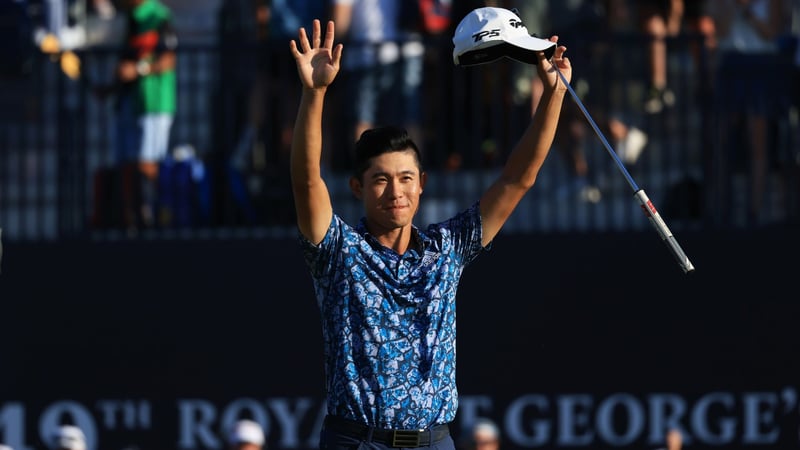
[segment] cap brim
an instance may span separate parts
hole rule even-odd
[[[553,43],[545,48],[535,50],[521,47],[505,42],[499,44],[465,52],[458,56],[458,64],[462,66],[478,65],[492,62],[505,57],[525,63],[534,65],[538,64],[538,52],[544,52],[545,58],[550,59],[555,52],[556,44]]]

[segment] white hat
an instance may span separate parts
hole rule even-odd
[[[491,420],[487,418],[480,418],[473,424],[472,428],[473,436],[481,435],[486,438],[491,439],[500,439],[500,431],[496,424]]]
[[[82,430],[76,426],[68,425],[61,425],[55,432],[52,443],[52,448],[57,449],[82,450],[86,450],[86,439]]]
[[[260,446],[264,444],[264,435],[262,427],[255,421],[243,419],[238,421],[235,423],[229,436],[229,443],[235,445],[245,443],[255,444]]]
[[[548,60],[555,51],[556,43],[543,39],[531,36],[519,16],[514,12],[508,9],[493,7],[482,7],[474,10],[462,19],[456,29],[453,41],[455,46],[453,55],[454,63],[463,66],[483,64],[505,57],[529,64],[534,64],[538,62],[537,53],[543,51]]]

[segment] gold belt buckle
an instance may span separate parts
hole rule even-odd
[[[420,447],[420,438],[422,430],[392,430],[392,447],[399,448],[405,448]]]

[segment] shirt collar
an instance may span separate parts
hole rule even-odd
[[[424,253],[424,249],[429,245],[429,238],[414,225],[412,225],[412,229],[411,242],[405,256],[408,257],[418,257]],[[374,248],[383,251],[388,250],[394,253],[394,251],[385,247],[373,236],[368,231],[366,225],[366,218],[362,217],[354,229]]]

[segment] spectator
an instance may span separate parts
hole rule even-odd
[[[597,10],[595,2],[588,0],[565,2],[555,0],[540,2],[527,2],[523,0],[514,0],[514,4],[519,11],[524,23],[534,23],[538,32],[547,35],[557,34],[564,42],[570,42],[570,48],[576,51],[572,61],[582,57],[582,63],[578,67],[590,68],[589,56],[592,52],[591,44],[605,19]],[[588,124],[575,101],[567,101],[560,118],[562,131],[556,134],[554,144],[567,163],[572,179],[559,191],[561,196],[576,193],[580,200],[596,203],[600,201],[602,195],[591,175],[585,151],[586,141],[588,134]],[[542,82],[527,65],[517,65],[517,71],[524,76],[517,78],[515,85],[519,94],[519,101],[524,98],[528,102],[531,116],[535,113],[542,90]],[[573,74],[573,82],[581,96],[586,94],[590,78],[577,72]],[[526,86],[521,79],[529,80]]]
[[[236,422],[233,426],[228,436],[228,450],[262,450],[265,443],[265,438],[263,430],[260,424],[252,420],[247,419],[243,419]]]
[[[228,89],[236,90],[240,85],[245,88],[231,96],[237,106],[244,105],[241,122],[234,125],[237,141],[229,156],[227,171],[230,189],[246,223],[286,224],[292,220],[292,209],[288,175],[288,157],[291,140],[294,110],[299,94],[293,61],[286,53],[285,43],[296,36],[297,29],[302,26],[309,27],[315,17],[328,17],[326,0],[289,1],[285,0],[240,0],[223,2],[222,9],[225,44],[238,48],[238,54],[225,56],[232,62],[223,66],[225,77],[236,81]]]
[[[42,5],[44,10],[43,23],[35,29],[34,40],[44,53],[56,53],[60,51],[69,51],[78,49],[86,43],[86,34],[85,23],[81,23],[76,10],[80,7],[81,3],[75,0],[43,0]]]
[[[725,185],[729,184],[728,176],[734,173],[725,167],[739,159],[745,162],[749,189],[747,205],[747,224],[757,225],[766,219],[761,216],[770,164],[775,156],[771,129],[788,110],[789,106],[787,93],[792,81],[786,78],[790,73],[790,61],[778,53],[778,38],[790,31],[791,7],[789,0],[718,0],[709,4],[717,30],[718,58],[716,64],[715,103],[718,113],[715,165],[719,168],[721,180],[719,187],[727,197]],[[744,148],[741,154],[736,152],[741,149],[736,143],[742,143]]]
[[[499,428],[492,419],[484,418],[479,418],[470,428],[470,432],[468,445],[465,450],[500,450],[501,444],[501,436]]]
[[[50,450],[87,450],[88,447],[85,434],[79,427],[72,425],[62,425],[57,428],[55,432],[51,437],[49,444]]]
[[[614,27],[614,17],[607,14],[608,8],[615,7],[618,15],[621,5],[606,6],[604,2],[595,0],[531,2],[515,0],[516,5],[524,22],[532,19],[542,27],[541,32],[547,35],[557,35],[575,50],[574,61],[581,57],[579,66],[585,68],[573,74],[573,85],[576,92],[592,113],[603,133],[607,134],[616,151],[626,163],[635,163],[648,141],[648,135],[639,128],[625,122],[619,114],[610,112],[614,107],[611,101],[602,95],[609,90],[603,84],[604,80],[595,72],[593,65],[604,59],[588,57],[605,51],[598,39]],[[587,161],[586,150],[588,139],[594,139],[594,133],[589,132],[589,124],[575,101],[567,101],[560,117],[562,130],[556,135],[554,144],[567,163],[572,179],[559,189],[559,196],[570,196],[576,193],[579,200],[592,203],[601,201],[602,193]],[[542,90],[541,80],[535,74],[526,78],[530,80],[529,87],[518,81],[524,77],[518,77],[516,82],[518,98],[528,98],[531,114],[535,113]],[[530,73],[524,66],[517,69],[522,74]]]
[[[292,146],[291,171],[300,244],[313,281],[322,322],[326,374],[327,412],[320,438],[321,447],[342,445],[347,448],[434,447],[444,450],[454,448],[448,425],[455,417],[458,405],[455,365],[456,295],[462,271],[488,248],[523,197],[533,185],[549,152],[571,74],[571,66],[555,36],[548,41],[530,37],[508,10],[490,8],[477,11],[463,19],[455,38],[461,59],[481,55],[472,35],[485,36],[497,27],[498,37],[516,36],[519,53],[537,65],[540,77],[547,80],[537,113],[510,154],[502,172],[481,197],[448,220],[420,229],[413,224],[428,177],[422,168],[419,148],[404,129],[389,125],[365,130],[355,145],[356,160],[349,183],[352,194],[362,202],[364,218],[352,226],[335,213],[321,169],[322,125],[325,95],[339,72],[345,47],[335,43],[334,21],[328,23],[324,33],[316,20],[310,39],[302,29],[298,40],[290,43],[303,87]]]
[[[506,136],[502,132],[509,121],[505,113],[510,113],[506,108],[504,96],[508,94],[508,73],[509,61],[498,61],[490,67],[476,67],[468,72],[462,70],[452,71],[453,58],[452,51],[447,51],[446,57],[437,64],[448,69],[445,85],[451,90],[458,86],[457,91],[452,93],[452,108],[459,110],[470,110],[471,114],[455,115],[461,122],[451,124],[455,129],[462,128],[473,131],[467,136],[456,132],[453,143],[445,142],[440,144],[449,151],[444,162],[445,170],[456,171],[465,166],[469,168],[495,166],[498,147],[503,148],[497,141],[504,141]],[[506,7],[495,0],[460,0],[453,3],[450,36],[446,48],[452,50],[452,37],[460,20],[478,7]],[[440,105],[431,105],[430,114],[437,114],[437,122],[442,122]],[[441,129],[436,132],[442,135]]]
[[[421,139],[420,123],[421,111],[420,96],[424,51],[423,41],[418,29],[418,2],[406,0],[333,0],[332,16],[338,32],[349,49],[343,59],[343,69],[349,82],[348,94],[345,107],[349,110],[353,125],[347,142],[351,143],[358,139],[364,131],[378,124],[397,123],[405,127],[416,141]]]
[[[695,63],[699,65],[701,57],[705,57],[702,51],[714,49],[716,45],[715,32],[713,20],[707,12],[707,0],[648,0],[637,2],[640,28],[648,41],[647,48],[648,76],[647,93],[643,107],[644,111],[649,114],[656,114],[673,106],[677,100],[675,94],[669,83],[669,40],[682,34],[693,39],[702,38],[703,44],[699,47],[696,42],[690,42],[690,50]]]
[[[170,133],[176,111],[177,102],[176,71],[176,56],[177,38],[172,27],[172,14],[170,8],[158,0],[128,0],[127,21],[128,25],[124,53],[118,66],[117,75],[121,83],[135,83],[135,104],[141,135],[135,166],[131,171],[137,180],[128,191],[127,204],[138,205],[137,221],[128,225],[150,227],[156,224],[155,210],[159,167],[167,155],[170,142]]]
[[[708,0],[695,0],[685,2],[683,17],[682,34],[689,38],[689,49],[695,69],[699,73],[700,81],[695,91],[697,100],[704,105],[708,104],[707,100],[711,100],[713,93],[713,75],[710,61],[716,50],[717,45],[716,28],[713,17],[709,13]]]
[[[675,102],[675,95],[668,85],[668,53],[667,38],[677,36],[681,29],[684,11],[684,0],[644,0],[638,2],[640,28],[648,41],[647,46],[648,76],[649,75],[647,95],[644,105],[644,111],[649,114],[656,114],[667,108],[672,107]]]
[[[678,429],[673,428],[667,431],[665,442],[665,446],[658,449],[659,450],[682,450],[683,439],[682,434]]]

